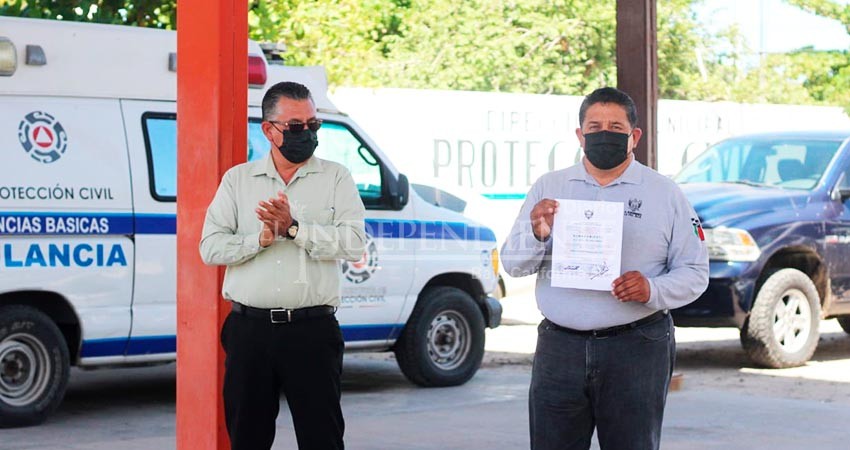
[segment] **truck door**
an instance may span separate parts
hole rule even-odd
[[[824,244],[833,297],[836,302],[850,302],[850,198],[840,199],[840,191],[850,191],[850,161],[844,158],[842,173],[833,192],[833,200],[827,211],[827,217],[825,221]]]

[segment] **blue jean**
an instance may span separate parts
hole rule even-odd
[[[613,336],[601,337],[574,334],[558,329],[546,319],[538,326],[538,340],[533,365],[529,399],[529,418],[532,450],[558,450],[589,449],[595,426],[602,450],[655,450],[659,448],[664,407],[675,360],[675,340],[671,316],[665,315],[662,319]]]

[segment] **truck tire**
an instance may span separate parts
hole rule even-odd
[[[821,311],[819,297],[816,288],[810,278],[800,270],[785,268],[770,274],[759,290],[752,309],[741,331],[741,342],[749,357],[758,364],[770,368],[783,368],[799,366],[808,361],[814,353],[819,337],[819,327]]]
[[[462,290],[451,287],[434,287],[426,290],[422,293],[394,348],[395,353],[400,369],[411,382],[424,387],[453,386],[465,383],[477,372],[483,357],[485,340],[483,315],[471,296]]]
[[[63,335],[50,318],[38,310],[26,306],[10,305],[0,307],[0,427],[15,427],[35,425],[43,422],[58,406],[63,399],[69,376],[69,352]]]
[[[843,330],[847,333],[850,334],[850,316],[842,316],[837,318],[838,322]]]

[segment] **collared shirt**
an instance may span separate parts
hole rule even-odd
[[[364,221],[365,210],[354,182],[348,170],[339,164],[312,156],[306,164],[298,169],[289,184],[285,184],[276,169],[270,153],[267,158],[233,167],[224,176],[214,198],[207,211],[200,244],[201,257],[206,264],[227,266],[221,293],[227,299],[258,308],[299,308],[322,305],[339,306],[340,272],[339,261],[343,259],[353,261],[362,259],[366,238]],[[263,225],[254,212],[261,202],[277,197],[280,190],[288,196],[292,215],[299,223],[299,229],[294,240],[278,238],[267,248],[260,247],[259,240]]]
[[[678,308],[693,301],[707,288],[709,271],[708,254],[700,233],[698,217],[682,192],[673,181],[632,159],[624,174],[609,184],[603,187],[587,172],[582,162],[567,169],[546,173],[532,187],[501,252],[503,264],[507,272],[513,276],[537,274],[536,295],[538,306],[543,315],[556,324],[578,330],[600,329],[632,322],[660,310]],[[551,236],[542,243],[533,236],[530,215],[532,208],[545,198],[620,202],[624,204],[621,274],[630,271],[639,271],[649,280],[650,298],[647,303],[618,301],[611,292],[551,287]]]

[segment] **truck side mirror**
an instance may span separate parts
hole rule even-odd
[[[850,199],[850,188],[837,188],[832,191],[831,195],[831,199],[839,202],[843,203],[849,199]]]
[[[408,203],[410,186],[408,179],[405,174],[399,174],[398,179],[390,193],[390,203],[393,210],[401,210]]]

